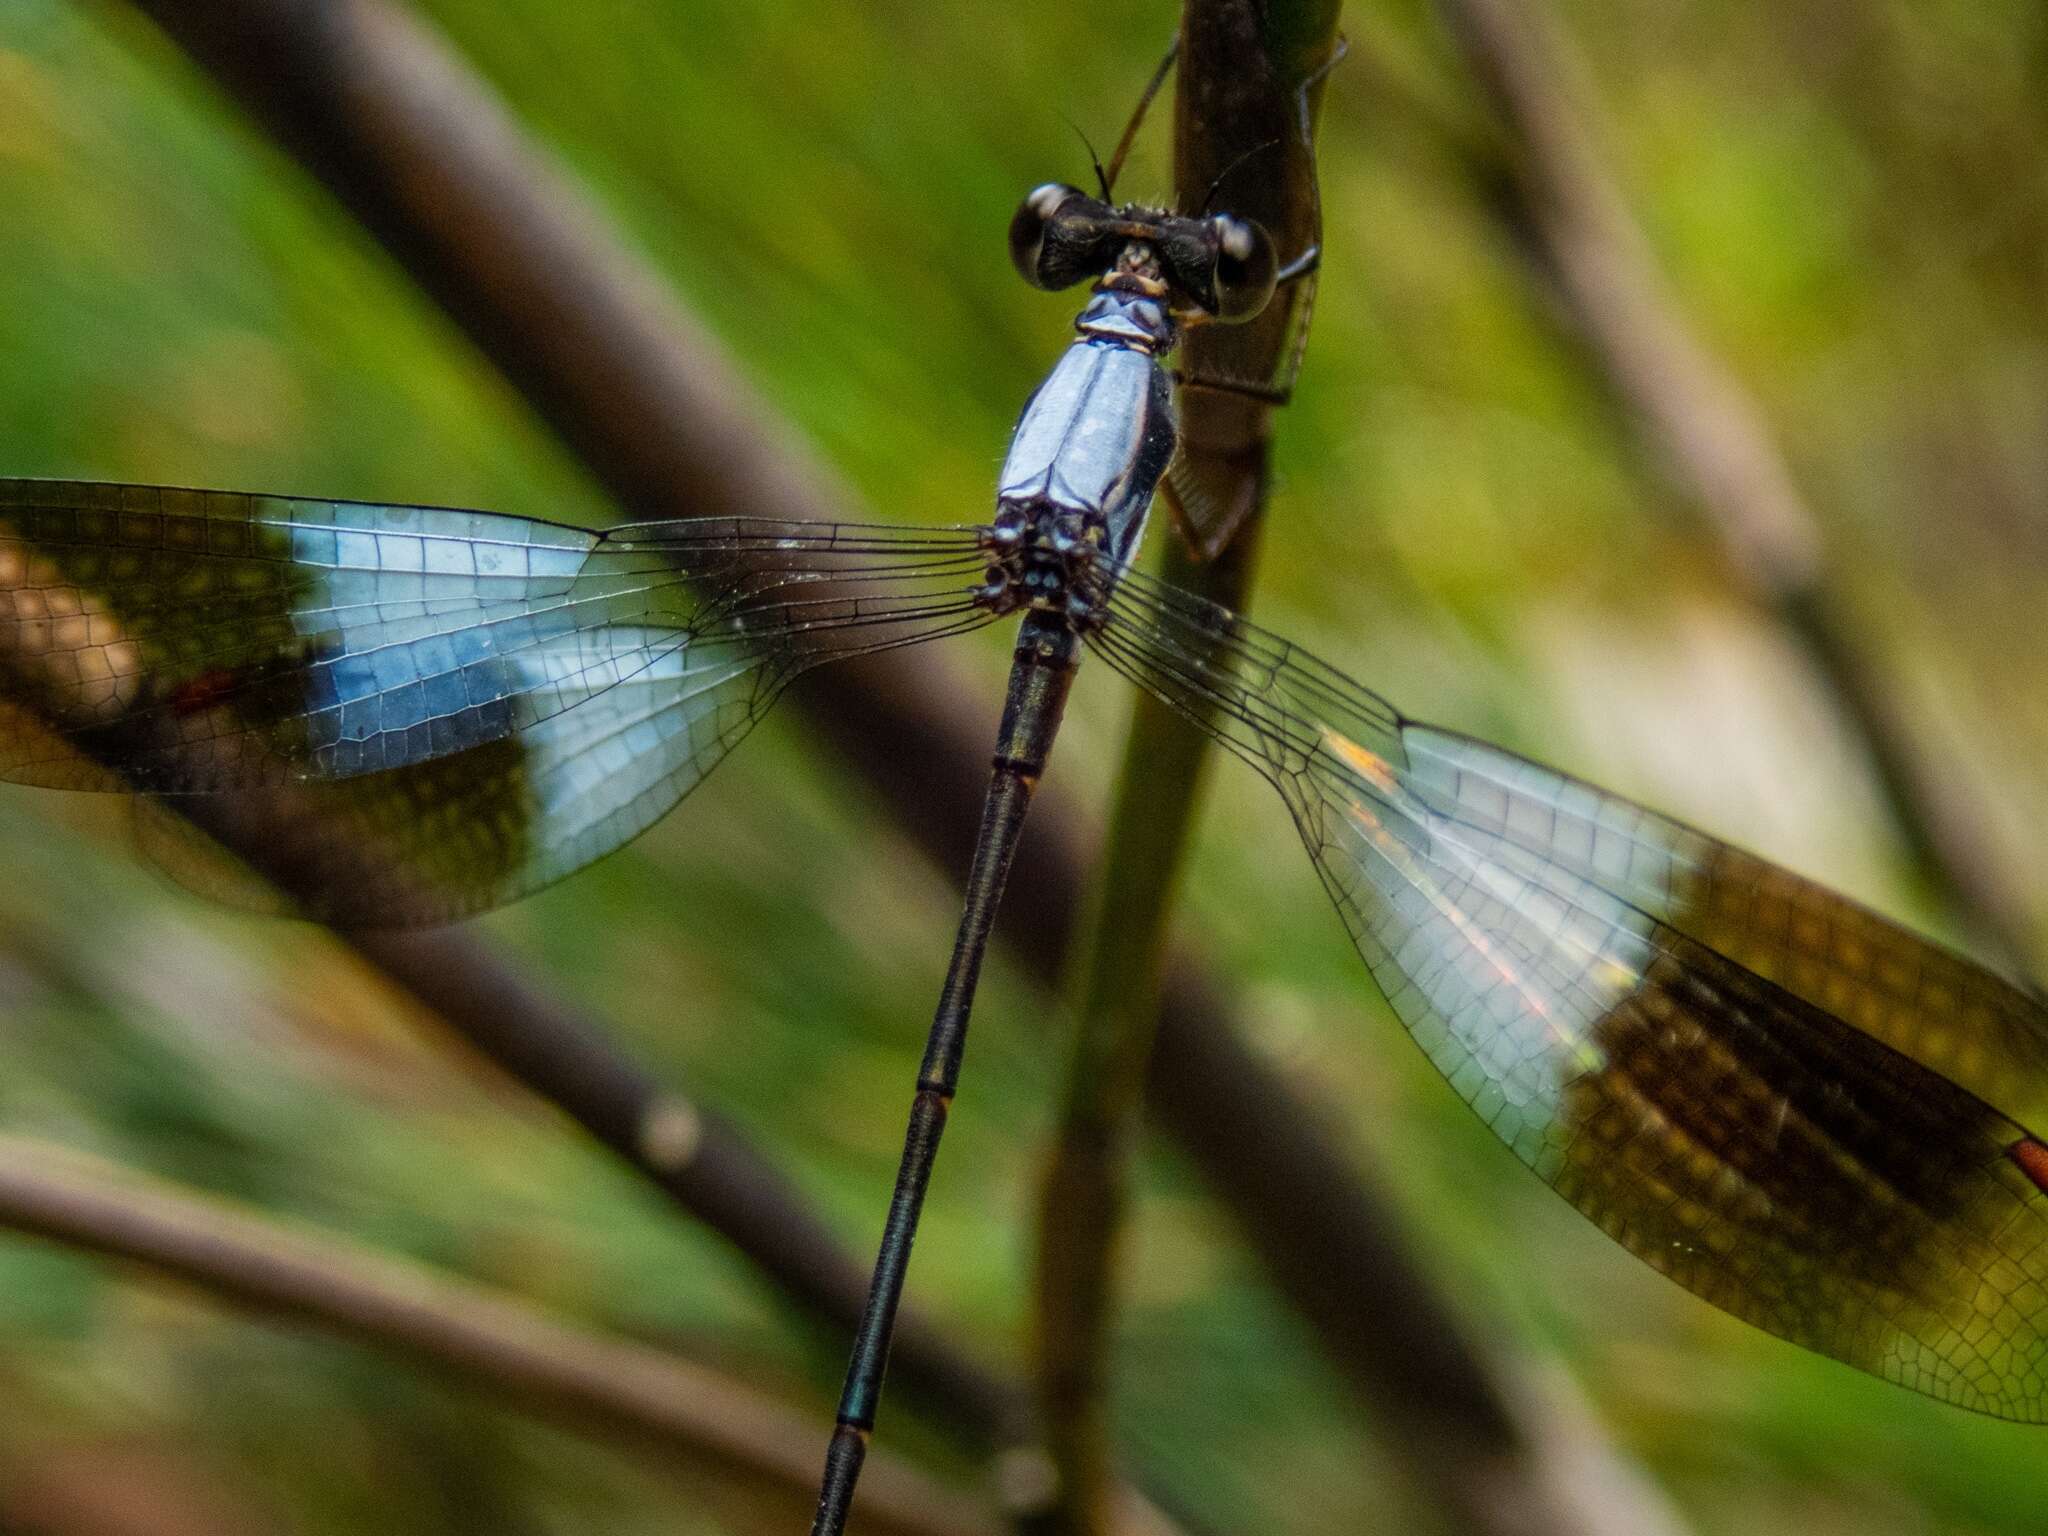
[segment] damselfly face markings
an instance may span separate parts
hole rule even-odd
[[[1173,308],[1184,322],[1199,323],[1210,318],[1237,323],[1257,316],[1272,296],[1280,271],[1271,237],[1259,225],[1225,213],[1196,218],[1136,205],[1114,207],[1069,185],[1047,183],[1028,194],[1013,218],[1009,239],[1013,263],[1028,283],[1050,291],[1062,290],[1099,273],[1097,288],[1118,288],[1174,302]]]

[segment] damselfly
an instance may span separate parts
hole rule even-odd
[[[1185,714],[1278,789],[1352,938],[1394,1011],[1454,1087],[1521,1160],[1632,1252],[1720,1307],[1791,1340],[1948,1401],[2013,1419],[2048,1419],[2048,1148],[2026,1126],[2048,1123],[2048,1013],[2008,983],[1836,895],[1654,812],[1474,739],[1421,723],[1280,637],[1132,568],[1154,489],[1175,447],[1164,358],[1185,322],[1253,314],[1285,277],[1263,232],[1228,215],[1176,217],[1046,186],[1026,198],[1011,235],[1020,269],[1045,288],[1097,278],[1073,344],[1022,415],[989,524],[925,529],[721,518],[590,529],[480,512],[73,482],[0,480],[0,779],[137,793],[152,854],[216,888],[226,877],[189,828],[219,831],[306,913],[343,926],[451,920],[524,895],[621,846],[688,794],[797,675],[830,661],[1023,618],[965,910],[922,1068],[902,1167],[830,1454],[816,1531],[837,1530],[859,1470],[921,1200],[957,1076],[977,974],[1020,825],[1084,648]]]

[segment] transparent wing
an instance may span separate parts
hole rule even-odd
[[[917,531],[735,519],[692,520],[595,531],[484,513],[73,483],[0,481],[0,778],[55,787],[145,790],[249,852],[312,914],[343,923],[407,924],[459,916],[524,894],[623,844],[685,795],[800,671],[829,659],[935,637],[985,621],[970,599],[983,562],[972,530]],[[185,881],[234,899],[244,887],[171,816],[145,815],[145,846]]]
[[[1715,1305],[1781,1336],[1948,1401],[2013,1419],[2048,1420],[2048,1152],[2029,1132],[2048,1097],[2048,1013],[2006,982],[1837,895],[1630,802],[1480,742],[1414,722],[1311,656],[1217,607],[1139,576],[1124,577],[1093,645],[1112,665],[1194,719],[1279,787],[1354,941],[1397,1015],[1461,1096],[1529,1167],[1629,1250]]]

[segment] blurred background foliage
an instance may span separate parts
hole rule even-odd
[[[1472,117],[1469,86],[1426,4],[1351,7],[1352,59],[1331,82],[1322,141],[1327,254],[1309,363],[1283,428],[1258,614],[1423,716],[1498,739],[1684,815],[1938,932],[1860,758],[1800,654],[1745,604],[1439,133]],[[2023,872],[2048,854],[2048,638],[2048,14],[2029,0],[1566,0],[1559,11],[1597,86],[1598,134],[1689,315],[1758,398],[1828,531],[1838,594],[1957,788]],[[1072,305],[1015,281],[1002,231],[1025,188],[1088,174],[1073,124],[1110,143],[1174,23],[1169,7],[1044,4],[1020,11],[829,0],[677,8],[654,0],[434,0],[422,6],[878,515],[918,523],[980,516],[1015,411],[1063,342]],[[460,1050],[316,931],[197,904],[132,862],[118,805],[12,790],[0,795],[0,1118],[29,1130],[514,1288],[568,1314],[666,1342],[823,1408],[841,1346],[763,1295],[742,1263]],[[508,390],[358,232],[138,17],[116,4],[5,0],[0,35],[0,470],[472,505],[594,523],[612,512]],[[1426,1265],[1479,1331],[1529,1372],[1569,1384],[1702,1532],[2036,1532],[2048,1525],[2048,1438],[1944,1408],[1748,1331],[1635,1264],[1526,1176],[1436,1079],[1377,1002],[1269,790],[1220,772],[1188,904],[1265,1050],[1400,1201]],[[754,1529],[744,1504],[368,1350],[293,1333],[32,1242],[0,1238],[0,1530],[83,1531],[77,1489],[128,1488],[173,1531],[541,1533]],[[677,816],[601,867],[486,922],[508,954],[609,1020],[639,1057],[752,1127],[860,1248],[871,1242],[900,1141],[902,1102],[956,915],[950,888],[788,722],[767,725]],[[1130,1462],[1229,1529],[1311,1533],[1417,1528],[1362,1421],[1187,1170],[1156,1148],[1146,1162],[1117,1392]],[[998,1360],[1017,1357],[1034,1172],[1064,1020],[999,960],[920,1244],[912,1292]],[[1115,758],[1127,698],[1100,667],[1084,677],[1051,781],[1089,801]],[[1142,197],[1169,183],[1164,131],[1148,135],[1124,187]],[[996,714],[1004,640],[962,641]]]

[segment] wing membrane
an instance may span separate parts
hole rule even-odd
[[[1125,577],[1094,645],[1113,665],[1194,719],[1278,786],[1354,941],[1394,1010],[1448,1081],[1520,1159],[1629,1250],[1720,1307],[1782,1336],[1952,1402],[2015,1419],[2048,1419],[2048,1198],[2025,1170],[2048,1083],[2048,1014],[2009,984],[1841,897],[1646,809],[1488,745],[1412,721],[1313,657],[1213,605],[1140,577]]]
[[[570,872],[636,835],[692,788],[801,670],[833,658],[927,639],[985,621],[969,594],[982,562],[972,530],[920,531],[738,519],[688,520],[595,531],[485,513],[75,483],[0,481],[0,664],[10,698],[0,713],[0,779],[79,789],[131,788],[163,797],[258,860],[312,915],[347,924],[407,924],[459,916],[515,897]],[[167,817],[148,816],[144,846],[190,883],[233,899],[242,887]]]

